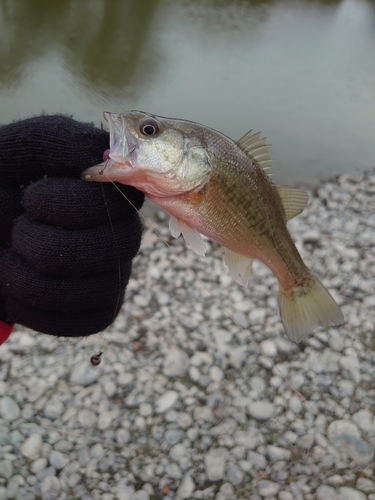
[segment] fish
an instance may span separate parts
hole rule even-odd
[[[273,181],[269,170],[272,165],[271,153],[265,139],[249,130],[238,142],[211,128],[191,121],[158,116],[141,111],[131,111],[126,113],[103,113],[110,130],[110,148],[107,161],[84,170],[81,178],[87,181],[117,182],[135,187],[171,215],[169,226],[172,236],[177,237],[182,234],[188,246],[200,256],[204,256],[206,251],[203,235],[222,245],[224,249],[224,260],[234,280],[244,287],[249,285],[251,268],[254,259],[258,259],[266,265],[277,278],[279,285],[278,299],[280,316],[286,336],[295,343],[300,343],[316,326],[330,326],[342,324],[344,320],[343,314],[334,299],[316,276],[306,266],[299,253],[287,228],[287,221],[301,213],[309,199],[307,193],[299,189],[278,185]]]

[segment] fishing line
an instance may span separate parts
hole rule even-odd
[[[120,304],[121,296],[121,265],[119,248],[114,229],[111,216],[109,210],[107,200],[105,193],[104,188],[102,183],[100,183],[101,186],[104,203],[109,221],[117,254],[118,272],[118,284],[119,290],[116,304],[115,305],[113,316],[111,323],[113,323],[117,315],[118,309]],[[108,331],[105,331],[101,345],[98,353],[91,356],[90,361],[93,366],[98,366],[100,363],[102,354],[103,354],[108,335]],[[107,165],[106,161],[104,168],[100,171],[100,175],[102,175]]]
[[[272,367],[288,385],[303,401],[316,417],[320,419],[323,424],[340,440],[340,435],[336,433],[325,419],[307,400],[303,395],[282,372],[274,363],[270,357],[264,352],[258,344],[240,324],[209,288],[185,262],[182,257],[175,252],[173,248],[150,221],[143,215],[113,181],[107,177],[109,180],[128,202],[139,214],[145,222],[157,235],[174,255],[190,272],[193,276],[207,292],[215,302],[228,316],[239,329],[242,333],[243,332],[250,341],[270,363]],[[342,440],[342,445],[357,462],[362,467],[367,464],[362,463],[355,453],[351,450],[344,440]],[[104,168],[101,173],[104,174]]]

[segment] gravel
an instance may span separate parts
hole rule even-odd
[[[165,214],[155,214],[153,224],[172,248],[168,248],[150,228],[145,230],[141,252],[136,257],[123,311],[108,330],[101,366],[92,367],[89,358],[100,350],[103,334],[84,339],[56,339],[18,327],[1,349],[0,380],[0,499],[40,500],[89,499],[117,500],[228,499],[238,498],[280,500],[375,500],[375,393],[374,374],[375,352],[374,331],[375,315],[375,173],[367,173],[356,176],[342,176],[324,184],[312,194],[306,210],[288,225],[306,264],[322,279],[342,308],[347,323],[337,328],[318,328],[298,347],[284,337],[277,307],[277,284],[273,275],[261,263],[255,261],[248,290],[235,284],[224,266],[219,246],[207,240],[208,254],[204,260],[191,252],[180,239],[170,237]],[[218,299],[214,299],[182,263],[181,257]]]

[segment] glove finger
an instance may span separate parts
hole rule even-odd
[[[118,265],[133,259],[139,249],[141,241],[141,225],[138,215],[134,214],[126,222],[120,221],[98,227],[81,230],[70,230],[29,221],[25,215],[21,215],[14,224],[11,237],[11,249],[42,274],[47,274],[67,276],[82,276],[88,274],[99,274],[119,268]]]
[[[45,174],[54,176],[79,177],[81,172],[91,166],[102,162],[103,153],[109,146],[109,135],[106,131],[96,128],[90,124],[78,122],[70,117],[62,115],[43,115],[12,123],[0,127],[0,171],[1,177],[4,181],[14,183],[18,185],[26,184],[31,180],[40,178]]]
[[[39,157],[47,175],[58,176],[78,176],[87,167],[84,165],[94,165],[103,161],[103,153],[109,146],[109,135],[107,131],[95,127],[91,124],[79,122],[69,117],[61,115],[53,115],[49,116],[41,117],[43,131],[44,135],[43,148],[40,149]]]
[[[64,311],[68,312],[84,310],[95,308],[110,308],[114,311],[119,300],[123,295],[131,273],[131,261],[122,264],[120,268],[111,273],[99,274],[75,277],[47,276],[39,273],[13,252],[3,249],[0,253],[0,276],[3,295],[10,295],[21,301],[45,310]]]
[[[49,177],[38,181],[29,185],[24,191],[22,203],[29,219],[70,229],[83,229],[103,225],[121,219],[126,219],[140,209],[144,200],[144,194],[130,186],[108,184],[90,183],[78,179],[68,178],[53,178]],[[126,198],[130,199],[131,205]]]
[[[102,309],[96,308],[86,311],[66,313],[66,312],[46,310],[40,309],[13,297],[9,296],[6,301],[7,315],[7,321],[10,323],[18,323],[37,331],[50,335],[66,337],[76,337],[87,336],[103,330],[109,326],[117,316],[122,304],[122,299],[115,311],[112,307]]]
[[[5,245],[8,241],[10,236],[10,232],[13,224],[14,219],[20,214],[22,210],[21,203],[21,191],[17,188],[8,187],[4,186],[0,186],[0,201],[1,199],[0,208],[0,245]]]

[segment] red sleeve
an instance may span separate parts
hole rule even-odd
[[[4,343],[7,340],[11,333],[13,329],[14,325],[12,324],[8,324],[2,321],[0,321],[0,345]]]

